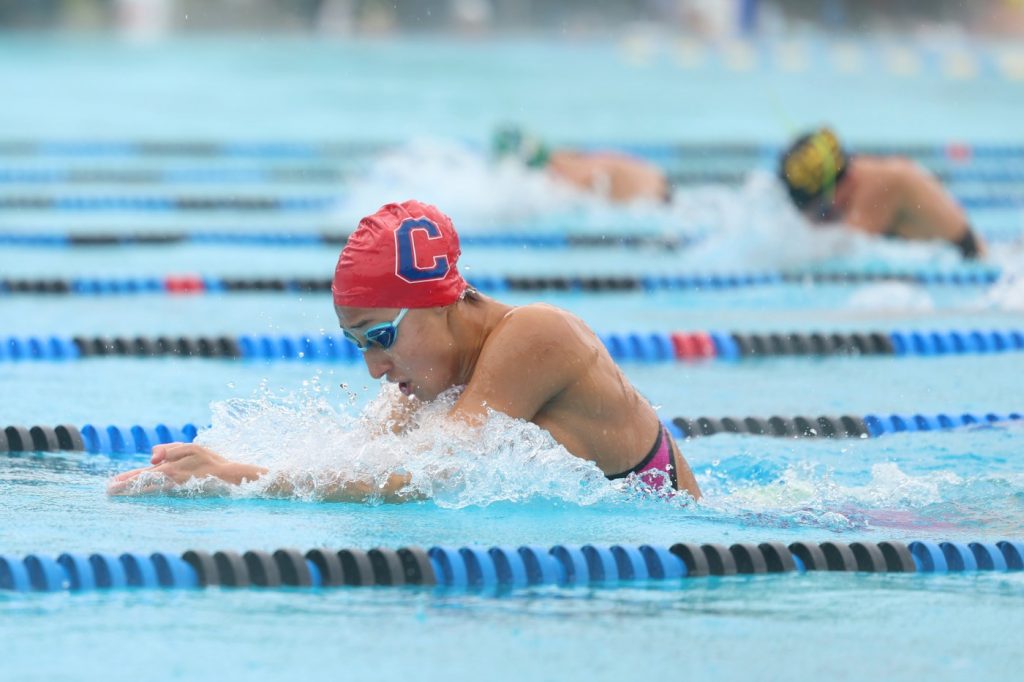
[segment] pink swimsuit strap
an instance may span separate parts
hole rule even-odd
[[[610,479],[620,479],[636,473],[646,485],[656,489],[670,486],[674,489],[678,488],[676,473],[672,457],[672,435],[663,424],[659,423],[659,429],[654,445],[646,456],[635,466],[625,472],[606,476]]]

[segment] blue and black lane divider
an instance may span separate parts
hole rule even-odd
[[[129,426],[99,425],[87,424],[80,428],[71,424],[32,426],[8,425],[0,433],[0,453],[24,453],[87,452],[93,454],[118,455],[148,454],[154,446],[177,442],[193,443],[199,429],[193,424],[187,423],[180,426],[164,424],[149,426],[133,425]]]
[[[94,553],[31,554],[19,557],[0,553],[0,590],[19,592],[83,592],[136,589],[269,588],[320,588],[410,586],[445,590],[490,592],[545,587],[578,587],[613,588],[617,586],[656,583],[664,586],[692,584],[689,579],[812,572],[945,574],[1024,571],[1024,542],[1003,540],[968,542],[948,541],[816,542],[742,542],[730,544],[680,542],[670,545],[599,544],[540,546],[453,546],[352,549],[217,551]]]
[[[667,422],[672,435],[678,438],[706,437],[721,434],[742,434],[791,438],[875,438],[894,433],[940,431],[965,427],[982,426],[1022,421],[1022,414],[1018,412],[1000,413],[986,413],[890,414],[798,416],[790,417],[775,416],[767,417],[676,417]]]
[[[400,145],[399,141],[330,140],[310,141],[284,140],[178,140],[26,139],[0,139],[0,156],[17,157],[112,158],[161,157],[233,158],[285,160],[369,156]],[[572,146],[597,149],[615,149],[642,156],[677,158],[692,158],[706,162],[713,159],[756,159],[779,155],[784,148],[774,144],[742,143],[710,143],[666,142],[634,143],[618,140],[596,140]],[[1013,143],[977,143],[951,141],[946,143],[903,145],[884,144],[862,145],[850,149],[854,153],[907,156],[917,159],[967,163],[980,160],[1005,161],[1024,159],[1024,145]]]
[[[712,359],[735,361],[788,357],[884,356],[898,358],[955,355],[988,355],[1024,351],[1024,330],[972,330],[752,333],[696,332],[612,333],[598,336],[614,360],[622,362],[654,363]],[[58,336],[0,337],[0,362],[39,361],[69,361],[87,358],[114,357],[156,358],[163,357],[232,359],[255,361],[359,362],[363,358],[355,345],[340,334],[283,335],[116,337]]]
[[[0,211],[102,212],[106,211],[167,212],[220,211],[285,212],[329,211],[342,205],[344,197],[333,195],[292,196],[258,196],[242,197],[235,195],[204,196],[200,195],[121,195],[64,194],[56,195],[34,194],[2,194],[0,198]],[[966,210],[1016,209],[1024,206],[1024,193],[1002,193],[993,194],[955,195],[956,200]]]
[[[87,247],[176,245],[261,246],[265,247],[339,245],[345,244],[349,236],[347,232],[316,232],[310,229],[298,229],[284,232],[262,231],[238,228],[227,230],[147,230],[133,231],[115,230],[66,232],[51,230],[26,229],[0,232],[0,246],[35,247]],[[702,238],[681,235],[633,234],[611,229],[597,233],[547,232],[525,231],[521,228],[510,228],[505,230],[482,233],[467,232],[460,235],[460,243],[466,247],[553,249],[574,248],[630,248],[674,251],[686,248]]]
[[[341,205],[343,197],[332,195],[293,196],[253,196],[245,197],[234,195],[215,196],[129,195],[83,195],[54,196],[34,195],[0,195],[0,211],[32,211],[37,210],[67,212],[135,211],[152,212],[236,211],[247,212],[319,212],[328,211]]]
[[[97,166],[89,168],[73,167],[69,168],[49,167],[0,167],[0,185],[98,184],[103,185],[192,184],[325,184],[337,185],[352,175],[336,167],[324,166],[279,166],[268,168],[205,168],[201,167],[143,168],[122,168]]]
[[[675,438],[707,437],[719,434],[739,434],[793,438],[874,438],[896,433],[929,432],[1019,422],[1024,420],[1020,412],[989,413],[890,414],[801,416],[789,417],[675,417],[667,422],[670,431]],[[123,426],[87,424],[80,428],[72,424],[32,426],[9,425],[0,430],[0,453],[32,453],[87,452],[93,454],[120,455],[148,454],[154,446],[175,442],[193,443],[199,428],[190,422],[180,426],[161,423],[154,426],[132,425]]]
[[[480,292],[496,294],[507,292],[612,293],[674,291],[715,291],[764,286],[795,285],[851,285],[888,281],[940,286],[988,286],[999,280],[1000,271],[996,269],[964,269],[956,271],[921,271],[913,273],[889,272],[822,272],[698,273],[666,275],[597,275],[497,276],[475,275],[467,279]],[[325,277],[227,277],[192,275],[163,275],[147,277],[0,278],[0,294],[104,295],[159,294],[214,294],[244,292],[262,292],[297,294],[330,292],[331,280]]]
[[[227,158],[283,160],[317,159],[327,157],[350,158],[357,155],[366,156],[376,154],[396,145],[392,142],[355,140],[310,142],[281,140],[220,141],[212,140],[96,140],[81,139],[77,140],[0,140],[0,156],[25,157],[104,158],[164,157]]]
[[[349,180],[353,174],[337,167],[320,165],[301,167],[278,166],[266,168],[255,167],[237,168],[203,168],[199,167],[159,168],[75,167],[70,168],[15,166],[0,167],[0,185],[161,185],[184,184],[207,185],[230,184],[325,184],[338,185]],[[1013,184],[1024,184],[1024,171],[1001,169],[948,168],[935,170],[936,178],[945,183],[976,183],[988,185]],[[750,168],[738,167],[734,169],[667,169],[667,179],[672,186],[707,184],[739,185],[747,180]]]

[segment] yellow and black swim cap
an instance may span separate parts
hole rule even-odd
[[[796,206],[802,209],[818,198],[833,194],[837,181],[841,180],[847,168],[848,158],[833,131],[827,128],[822,129],[800,136],[783,155],[780,162],[779,175],[787,187],[791,198]]]

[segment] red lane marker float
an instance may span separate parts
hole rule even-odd
[[[165,278],[164,282],[165,288],[168,293],[179,294],[195,294],[204,292],[206,288],[204,282],[200,277],[193,275],[172,275]]]
[[[689,333],[675,332],[671,337],[675,358],[682,360],[694,360],[716,357],[716,352],[714,344],[708,333]]]
[[[946,148],[946,154],[948,159],[961,163],[966,163],[972,160],[973,152],[971,146],[963,143],[949,143]]]

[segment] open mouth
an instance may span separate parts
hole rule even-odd
[[[403,395],[409,396],[411,393],[411,383],[407,381],[403,381],[398,384],[399,388]]]

